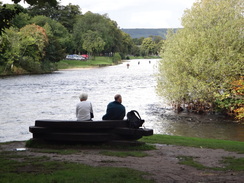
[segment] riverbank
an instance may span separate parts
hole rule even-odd
[[[90,60],[62,60],[57,63],[57,66],[58,70],[68,69],[79,68],[90,68],[94,67],[109,66],[115,64],[112,61],[112,57],[96,57],[96,59],[94,60],[88,59]]]
[[[62,60],[56,64],[58,64],[58,70],[66,69],[81,68],[89,68],[100,67],[109,66],[122,63],[127,60],[122,60],[117,63],[114,63],[112,59],[114,58],[110,57],[97,56],[95,60],[90,60],[92,59],[87,60],[83,61],[85,60],[79,61],[81,60]],[[151,57],[137,57],[132,56],[128,57],[129,60],[138,59],[160,59],[160,57],[153,56]]]
[[[157,183],[170,182],[234,182],[238,183],[244,180],[244,154],[224,150],[220,148],[214,149],[205,148],[201,146],[195,147],[188,147],[183,145],[175,145],[162,143],[159,139],[163,140],[167,136],[161,136],[154,145],[154,148],[136,149],[125,147],[121,148],[101,146],[63,146],[58,148],[53,146],[35,148],[25,147],[25,142],[18,142],[4,143],[0,144],[1,164],[1,180],[7,182],[18,180],[19,183],[24,182],[73,182],[97,182],[101,183],[110,182],[155,182]],[[233,146],[237,143],[243,153],[244,143],[232,141]],[[182,139],[187,141],[187,137],[178,137],[178,140],[172,136],[174,142],[179,143]],[[205,143],[209,140],[203,139],[198,139],[199,144]],[[192,143],[192,139],[188,139],[188,143]],[[217,148],[219,143],[216,141]]]

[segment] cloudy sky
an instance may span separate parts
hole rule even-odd
[[[196,0],[116,0],[61,0],[61,5],[67,5],[70,3],[74,5],[79,5],[83,14],[84,14],[88,11],[95,13],[104,14],[108,14],[109,18],[117,22],[118,26],[121,28],[177,28],[181,27],[181,18],[183,14],[185,9],[190,9],[193,4]],[[12,0],[0,0],[5,3],[9,3],[12,4]]]

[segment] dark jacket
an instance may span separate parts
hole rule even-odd
[[[114,102],[110,102],[107,106],[107,109],[106,114],[101,118],[104,120],[123,120],[123,119],[125,116],[125,107],[120,103],[116,101],[112,101]]]

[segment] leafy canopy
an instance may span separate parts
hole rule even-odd
[[[239,78],[243,74],[244,66],[243,62],[244,46],[244,36],[243,27],[244,23],[243,14],[244,0],[202,0],[195,3],[191,9],[186,10],[182,20],[182,24],[184,28],[179,30],[176,34],[169,32],[161,54],[163,58],[159,65],[157,92],[171,101],[175,101],[180,103],[183,99],[189,101],[197,100],[198,101],[214,101],[220,96],[228,93],[232,81]]]

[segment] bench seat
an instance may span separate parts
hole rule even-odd
[[[34,140],[54,141],[65,142],[104,142],[127,141],[135,141],[145,136],[149,136],[154,134],[152,129],[141,128],[135,129],[129,127],[129,122],[126,120],[115,120],[93,121],[87,121],[81,122],[66,120],[50,120],[46,119],[44,120],[35,120],[35,126],[29,126],[29,130],[33,135]]]

